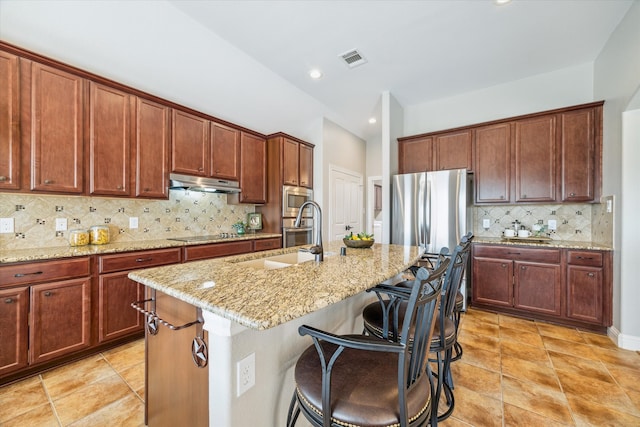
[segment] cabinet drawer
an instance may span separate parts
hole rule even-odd
[[[276,238],[272,239],[263,239],[254,241],[254,251],[261,251],[273,249],[277,249],[281,248],[281,244],[282,242],[280,238]]]
[[[0,267],[0,287],[10,286],[29,283],[30,284],[77,277],[90,276],[90,264],[88,256],[81,258],[74,258],[42,262],[24,263],[5,266]]]
[[[575,265],[593,266],[600,267],[603,265],[603,255],[601,252],[589,251],[580,251],[568,250],[567,253],[567,260],[568,264]]]
[[[516,260],[525,260],[529,262],[556,263],[560,263],[561,258],[559,249],[529,248],[518,246],[476,245],[473,248],[473,256],[477,257],[496,258]]]
[[[249,240],[245,241],[222,243],[203,245],[185,247],[184,262],[190,261],[220,257],[228,256],[252,252],[253,250],[253,242]]]
[[[181,248],[170,248],[158,250],[133,252],[121,254],[99,256],[98,262],[99,274],[112,272],[151,267],[169,264],[179,263],[181,259],[180,254]]]

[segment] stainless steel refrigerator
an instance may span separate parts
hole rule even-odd
[[[391,243],[404,245],[421,246],[427,254],[437,254],[443,246],[453,250],[467,232],[472,231],[471,197],[472,187],[466,168],[442,171],[395,175],[392,180]],[[466,288],[469,281],[466,279],[462,291],[466,297]]]

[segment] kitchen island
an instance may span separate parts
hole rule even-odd
[[[129,277],[166,296],[200,309],[208,349],[207,392],[200,395],[208,400],[208,425],[219,427],[284,425],[289,402],[293,391],[293,368],[299,355],[311,341],[298,335],[297,328],[305,323],[337,334],[362,332],[361,309],[375,297],[363,291],[381,282],[395,279],[407,268],[419,259],[421,252],[418,247],[379,244],[367,249],[347,249],[346,257],[340,255],[341,241],[326,244],[324,262],[309,261],[296,263],[262,263],[260,259],[298,253],[297,247],[130,272]],[[162,377],[163,372],[153,372],[148,361],[156,357],[163,357],[167,366],[171,366],[171,360],[180,352],[188,351],[191,358],[191,348],[174,348],[166,354],[154,355],[147,332],[147,378]],[[162,425],[171,409],[161,416],[154,415],[153,395],[146,394],[149,426]],[[158,336],[174,333],[161,326]],[[197,325],[191,328],[191,337],[195,337]],[[173,390],[175,396],[181,391]]]

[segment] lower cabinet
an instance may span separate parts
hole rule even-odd
[[[8,373],[24,368],[28,365],[28,309],[29,287],[19,287],[8,289],[0,289],[0,303],[2,308],[0,311],[0,340],[1,344],[0,359],[0,377]]]
[[[474,244],[472,260],[473,269],[472,282],[472,305],[479,307],[576,326],[581,326],[593,329],[601,329],[611,325],[611,298],[610,253],[601,251],[580,251],[568,249],[537,248],[507,245]]]
[[[282,248],[282,238],[267,238],[265,239],[258,239],[254,241],[254,250],[255,252]]]

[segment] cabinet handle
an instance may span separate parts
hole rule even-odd
[[[137,257],[136,262],[144,262],[151,261],[154,259],[150,257],[148,258],[138,258]]]
[[[46,297],[49,297],[53,295],[54,294],[50,291],[45,291],[43,295]]]
[[[574,197],[576,194],[577,193],[571,192],[569,195],[572,197]]]
[[[203,172],[204,170],[204,168],[203,167],[199,167],[198,170],[199,172]]]
[[[592,273],[588,273],[588,277],[592,277],[591,278],[595,277],[595,274],[591,272]]]
[[[142,191],[146,192],[150,192],[151,191],[150,188],[144,188],[144,190]]]
[[[500,198],[502,200],[506,197],[503,195],[501,195]]]
[[[44,182],[45,185],[53,184],[54,182],[53,180],[45,179]]]
[[[525,270],[528,268],[525,266],[521,266],[521,270]]]
[[[589,257],[577,256],[577,259],[589,260],[593,260],[594,259],[593,257]]]
[[[119,185],[115,188],[118,190],[122,190],[124,187],[121,185]]]
[[[504,264],[504,263],[500,266],[503,268],[507,268],[507,264]]]
[[[521,198],[526,199],[527,197],[527,195],[525,194],[521,196],[523,197]]]
[[[39,275],[44,273],[41,271],[36,271],[38,272],[28,273],[18,273],[14,274],[14,277],[18,278],[27,276],[32,275]]]
[[[508,252],[509,255],[521,255],[521,253],[517,252]]]
[[[5,176],[0,176],[0,182],[2,182],[7,181],[7,177]]]
[[[11,298],[7,298],[3,301],[7,304],[13,303],[15,301]]]

